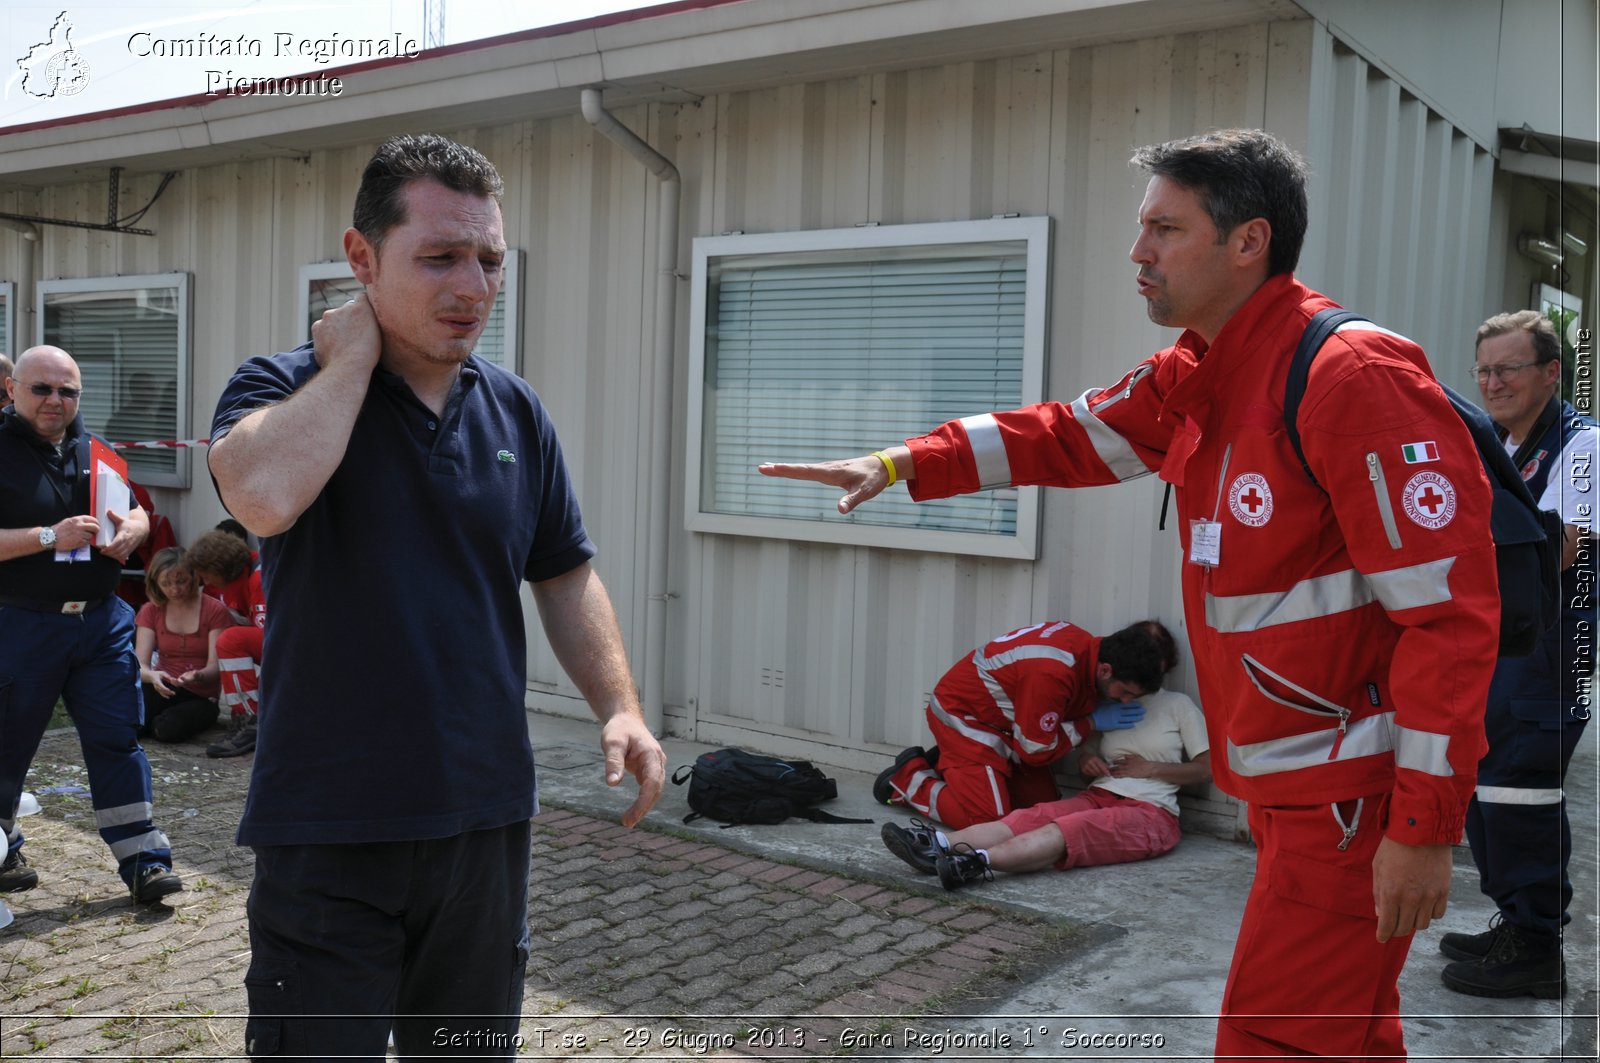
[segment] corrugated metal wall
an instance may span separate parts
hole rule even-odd
[[[1300,273],[1307,283],[1423,345],[1442,380],[1472,397],[1477,392],[1466,373],[1473,360],[1473,338],[1478,323],[1503,307],[1483,304],[1490,250],[1494,160],[1487,150],[1372,64],[1316,26],[1317,47],[1311,89],[1320,121],[1307,154],[1316,174],[1311,227]]]
[[[1126,255],[1145,181],[1125,164],[1133,147],[1218,126],[1265,125],[1308,153],[1317,173],[1306,279],[1438,350],[1455,348],[1482,315],[1452,312],[1452,292],[1481,293],[1490,161],[1479,149],[1305,19],[747,92],[623,110],[617,115],[677,163],[683,177],[681,269],[693,235],[983,218],[1002,212],[1054,218],[1046,396],[1066,400],[1121,373],[1174,335],[1146,321]],[[671,727],[709,740],[738,739],[848,767],[881,767],[883,754],[921,739],[924,695],[955,658],[998,632],[1035,620],[1065,617],[1101,633],[1149,614],[1180,627],[1175,531],[1156,528],[1162,487],[1154,478],[1091,492],[1045,492],[1041,559],[1017,562],[700,535],[682,531],[687,285],[679,286],[666,688]],[[451,132],[485,151],[505,174],[508,241],[524,250],[522,366],[555,415],[637,669],[642,657],[649,454],[641,426],[648,422],[656,188],[643,169],[574,116]],[[38,277],[194,271],[194,422],[203,433],[222,383],[242,358],[293,343],[296,272],[302,264],[335,259],[369,143],[345,149],[184,172],[144,222],[160,234],[147,239],[52,228],[36,261]],[[68,217],[103,217],[104,185],[0,196],[0,210]],[[530,640],[530,699],[541,708],[583,714],[541,637]],[[187,540],[222,515],[199,461],[193,491],[157,495]],[[21,240],[0,241],[0,270],[27,276]],[[143,204],[158,178],[127,180],[122,204]]]

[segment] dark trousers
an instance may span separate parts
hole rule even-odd
[[[147,865],[171,866],[170,842],[153,824],[150,768],[136,737],[142,717],[137,660],[133,651],[134,612],[123,600],[114,597],[83,613],[69,616],[0,605],[0,826],[15,847],[24,840],[14,817],[23,782],[59,696],[77,729],[92,795],[96,826],[117,861],[121,878],[129,884]]]
[[[205,730],[216,722],[218,713],[216,701],[177,687],[171,697],[162,696],[150,683],[142,686],[145,725],[140,735],[151,735],[161,742],[180,742]]]
[[[1488,751],[1480,763],[1476,791],[1467,811],[1467,836],[1480,876],[1480,887],[1511,924],[1539,936],[1553,939],[1570,917],[1567,912],[1573,890],[1567,871],[1572,839],[1562,789],[1566,770],[1588,718],[1574,682],[1569,651],[1564,669],[1559,640],[1547,637],[1529,657],[1501,659],[1490,687],[1485,722]]]
[[[255,876],[247,908],[252,955],[245,980],[250,1014],[244,1034],[250,1057],[383,1059],[391,1029],[400,1058],[514,1058],[528,951],[526,902],[532,828],[525,822],[430,841],[255,847]]]

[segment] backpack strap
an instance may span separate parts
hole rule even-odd
[[[1341,326],[1352,321],[1366,321],[1359,313],[1339,308],[1330,308],[1318,312],[1311,319],[1302,335],[1290,365],[1284,396],[1284,420],[1286,432],[1297,457],[1308,479],[1320,489],[1323,489],[1310,469],[1305,456],[1297,423],[1298,410],[1305,395],[1311,364],[1325,341]]]
[[[873,820],[841,817],[817,808],[806,808],[793,814],[812,822],[836,824],[869,824],[874,822]]]

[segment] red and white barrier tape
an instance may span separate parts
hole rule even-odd
[[[117,449],[182,449],[209,445],[209,439],[149,441],[128,442],[113,441],[111,445]]]

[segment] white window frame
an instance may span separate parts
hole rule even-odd
[[[691,531],[778,539],[1029,560],[1037,560],[1040,507],[1039,487],[1017,487],[1014,534],[986,533],[856,523],[853,515],[818,521],[709,512],[702,508],[705,414],[706,345],[709,271],[714,261],[724,257],[776,256],[973,243],[1023,241],[1027,250],[1020,406],[1043,401],[1047,302],[1049,298],[1049,217],[1014,217],[983,220],[696,238],[693,242],[687,444],[686,527]],[[816,460],[855,456],[817,453]],[[901,440],[885,438],[880,445],[895,445]],[[795,490],[817,489],[797,482]]]
[[[502,264],[502,275],[498,298],[503,298],[504,316],[504,331],[509,349],[504,367],[520,376],[522,371],[520,312],[521,299],[520,274],[521,249],[508,249]],[[310,340],[310,288],[313,281],[333,279],[353,279],[354,275],[348,261],[338,261],[301,265],[298,272],[297,299],[297,342],[302,344]]]
[[[193,363],[191,315],[193,276],[186,272],[70,279],[42,280],[35,285],[35,322],[36,344],[50,343],[46,335],[46,303],[52,295],[82,293],[132,293],[154,289],[172,289],[176,292],[177,360],[175,375],[177,385],[174,434],[176,441],[190,442],[193,431],[191,381]],[[133,479],[145,487],[191,487],[191,446],[173,448],[174,463],[172,470],[132,470]]]
[[[0,338],[0,352],[8,356],[14,363],[23,348],[17,341],[17,284],[12,281],[0,281],[0,326],[4,331]],[[9,401],[6,397],[4,388],[0,386],[0,407],[7,405]]]

